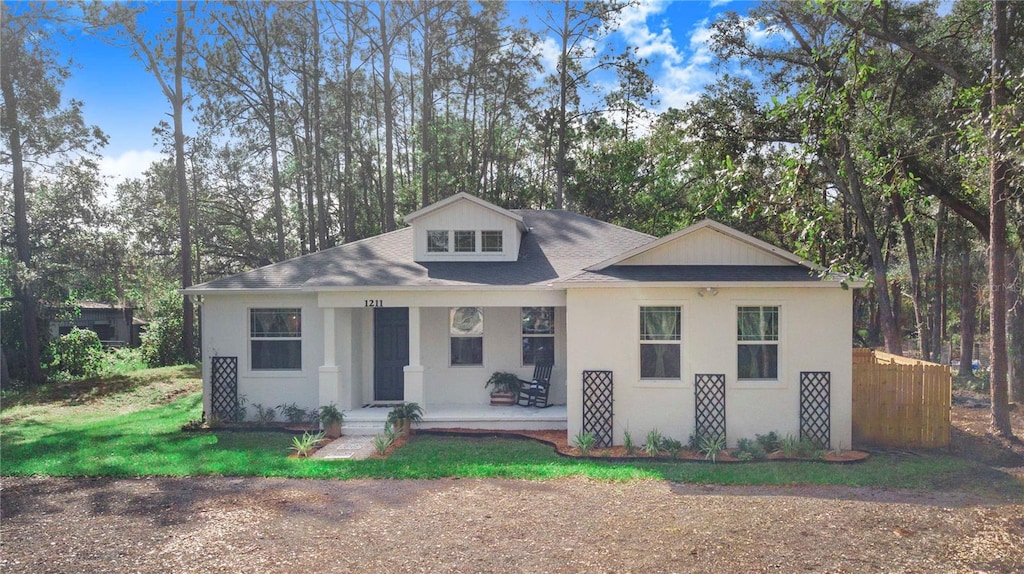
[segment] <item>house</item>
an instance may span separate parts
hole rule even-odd
[[[852,288],[862,285],[825,272],[792,254],[713,221],[703,221],[661,239],[563,210],[507,210],[463,192],[407,215],[405,228],[192,287],[184,292],[202,299],[204,407],[210,413],[230,412],[238,396],[265,407],[294,403],[307,409],[336,402],[356,433],[359,421],[372,421],[376,433],[387,410],[373,407],[405,400],[424,406],[426,427],[549,428],[593,432],[605,443],[621,444],[625,430],[640,438],[651,428],[683,441],[690,435],[724,434],[730,442],[770,431],[810,434],[825,444],[851,446]],[[553,360],[551,408],[490,407],[484,383],[493,371],[510,371],[528,379],[537,361]]]
[[[95,332],[104,346],[113,347],[130,346],[139,347],[141,335],[144,330],[146,323],[134,316],[135,307],[91,301],[80,301],[66,311],[72,311],[73,318],[50,321],[49,332],[51,340],[67,334],[74,328],[90,330]]]

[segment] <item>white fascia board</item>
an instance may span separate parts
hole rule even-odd
[[[663,287],[676,288],[704,288],[709,287],[717,289],[736,288],[840,288],[845,283],[848,288],[863,288],[866,284],[861,281],[737,281],[730,282],[714,281],[689,281],[685,282],[669,281],[656,282],[652,281],[624,281],[604,282],[583,281],[577,282],[565,281],[558,284],[570,289],[609,288]]]
[[[505,209],[465,192],[464,191],[434,203],[406,215],[402,218],[404,222],[408,224],[418,218],[433,212],[444,208],[461,200],[468,200],[480,206],[495,212],[516,222],[521,231],[525,232],[529,231],[524,222],[522,216]]]

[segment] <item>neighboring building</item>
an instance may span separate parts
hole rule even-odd
[[[347,413],[347,421],[380,421],[387,410],[371,407],[394,401],[415,401],[425,408],[424,427],[559,428],[573,436],[585,428],[621,444],[624,430],[639,438],[652,428],[683,441],[693,432],[725,432],[729,442],[773,430],[795,434],[814,425],[827,443],[851,446],[852,288],[862,284],[829,274],[787,252],[715,222],[704,221],[661,239],[562,210],[506,210],[467,194],[457,194],[404,217],[410,227],[192,287],[184,292],[203,299],[204,408],[212,414],[227,408],[220,402],[236,391],[249,403],[267,406],[295,403],[307,409],[334,402]],[[490,407],[484,383],[493,371],[510,371],[528,379],[536,362],[554,362],[550,409]],[[613,389],[583,384],[585,376],[592,382],[612,381]]]
[[[50,322],[49,331],[51,339],[67,334],[74,328],[91,330],[96,332],[104,346],[126,346],[137,347],[140,343],[140,336],[144,329],[146,323],[134,317],[135,308],[131,307],[90,301],[81,301],[76,304],[72,310],[77,314],[72,320],[55,320]]]

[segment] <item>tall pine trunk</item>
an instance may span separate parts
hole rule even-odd
[[[972,267],[972,258],[971,247],[967,228],[963,225],[963,232],[960,275],[960,364],[958,377],[962,379],[973,379],[973,368],[976,322],[976,309],[977,305]]]
[[[183,82],[183,70],[185,21],[183,1],[178,0],[176,18],[174,75],[175,91],[171,98],[174,129],[175,169],[178,205],[181,254],[181,288],[186,289],[192,285],[192,251],[191,246],[189,198],[185,165],[185,140],[183,130],[183,109],[184,105]],[[193,303],[190,297],[186,295],[183,299],[183,322],[182,345],[184,360],[189,363],[195,362],[194,326],[195,314]]]

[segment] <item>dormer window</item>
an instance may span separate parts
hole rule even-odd
[[[476,232],[471,230],[458,230],[454,232],[454,251],[461,253],[471,253],[476,252]]]
[[[447,253],[449,250],[449,232],[446,230],[428,230],[427,235],[427,251],[431,253]]]
[[[482,252],[487,253],[501,253],[503,250],[503,246],[502,231],[482,231],[481,236]]]

